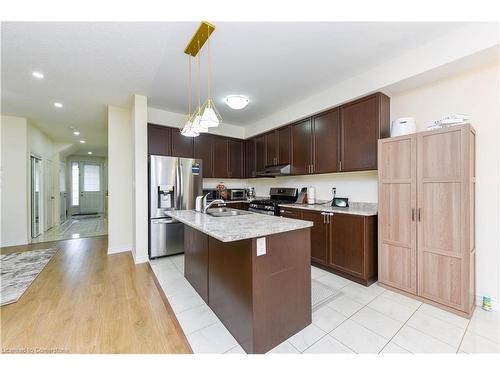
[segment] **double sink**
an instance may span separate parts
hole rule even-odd
[[[227,217],[234,216],[247,215],[252,213],[250,212],[236,209],[225,207],[217,207],[215,208],[210,208],[206,211],[206,215],[207,214],[214,217]]]

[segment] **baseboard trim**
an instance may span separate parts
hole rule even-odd
[[[0,247],[8,247],[15,246],[26,245],[29,243],[26,239],[22,240],[21,240],[17,239],[19,240],[14,240],[6,241],[1,243]]]
[[[146,254],[146,256],[135,257],[134,255],[134,260],[135,264],[137,264],[149,262],[149,258]]]
[[[109,246],[108,247],[108,255],[113,254],[120,253],[124,252],[131,251],[133,247],[131,244],[126,244],[128,245]]]

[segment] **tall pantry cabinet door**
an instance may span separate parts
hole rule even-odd
[[[467,270],[465,267],[468,262],[469,253],[466,248],[466,238],[468,230],[463,226],[466,211],[469,205],[465,185],[465,181],[469,163],[467,154],[469,147],[464,128],[459,127],[427,132],[418,133],[417,165],[418,195],[417,227],[418,239],[418,294],[423,297],[460,310],[465,309],[469,279]]]
[[[379,192],[378,239],[379,243],[378,252],[378,277],[380,282],[413,294],[417,293],[416,264],[416,213],[417,184],[416,179],[417,175],[416,166],[416,135],[384,139],[379,141],[378,150]]]

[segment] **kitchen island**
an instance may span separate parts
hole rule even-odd
[[[265,353],[309,325],[311,321],[310,229],[312,222],[245,212],[242,216],[216,217],[189,210],[183,211],[170,211],[168,215],[185,224],[184,246],[185,250],[185,277],[218,317],[247,353]]]

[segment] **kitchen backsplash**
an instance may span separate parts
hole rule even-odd
[[[378,198],[377,171],[370,171],[368,172],[359,172],[341,173],[317,175],[291,176],[281,176],[273,178],[231,179],[226,180],[205,178],[203,184],[204,188],[215,188],[221,181],[227,188],[235,188],[253,186],[255,188],[257,196],[268,196],[270,187],[295,187],[299,189],[303,187],[314,186],[316,190],[316,198],[322,200],[330,200],[332,197],[332,187],[336,187],[336,197],[347,197],[350,201],[359,202],[365,202],[378,203]]]

